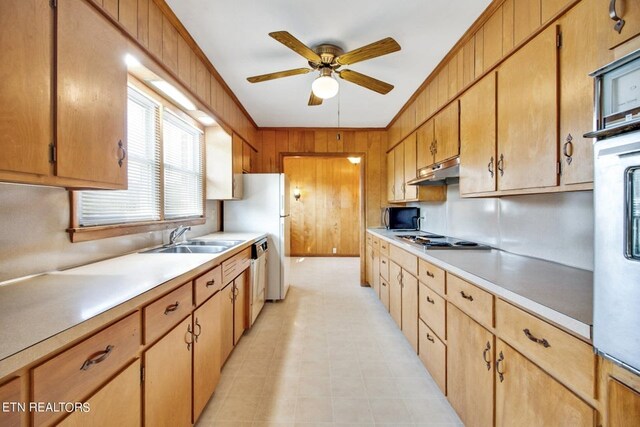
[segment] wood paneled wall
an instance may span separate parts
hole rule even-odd
[[[309,156],[305,157],[284,157],[283,162],[283,170],[289,178],[291,190],[298,187],[302,195],[297,202],[291,193],[291,256],[359,256],[360,244],[360,184],[362,164],[355,165],[348,161],[346,157],[330,157]]]

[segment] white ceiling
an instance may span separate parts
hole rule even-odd
[[[491,0],[348,0],[226,0],[166,0],[170,6],[257,124],[264,127],[385,127],[444,56],[486,7]],[[349,51],[391,35],[401,46],[401,51],[345,67],[393,84],[395,88],[388,95],[381,95],[340,79],[340,94],[316,107],[307,106],[312,81],[317,77],[315,72],[251,85],[246,77],[306,66],[306,60],[270,37],[268,33],[284,29],[310,47],[322,43],[333,43]]]

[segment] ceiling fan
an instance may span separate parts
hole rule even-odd
[[[305,58],[311,68],[299,68],[255,76],[246,78],[251,83],[257,83],[275,79],[308,73],[312,71],[319,71],[319,77],[314,80],[308,103],[309,107],[322,104],[323,99],[330,99],[338,93],[339,86],[332,74],[337,74],[341,79],[351,82],[381,94],[388,94],[395,86],[349,69],[339,70],[342,66],[349,65],[395,52],[402,48],[391,36],[346,53],[338,46],[331,44],[321,44],[311,49],[286,31],[276,31],[268,34],[273,38]]]

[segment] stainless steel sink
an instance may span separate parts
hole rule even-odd
[[[212,240],[208,241],[200,240],[191,240],[174,246],[157,248],[141,252],[142,253],[219,253],[225,251],[242,243],[242,240]]]
[[[241,240],[190,240],[185,243],[187,245],[193,245],[216,246],[220,246],[228,248],[234,247],[244,242]]]

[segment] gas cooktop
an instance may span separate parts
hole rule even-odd
[[[407,234],[397,237],[398,239],[420,246],[426,249],[457,249],[490,250],[491,247],[470,241],[456,239],[442,235],[424,232],[419,232],[421,233]]]

